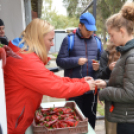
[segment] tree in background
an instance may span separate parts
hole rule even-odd
[[[56,9],[52,9],[52,4],[53,0],[44,0],[42,15],[42,18],[46,20],[51,23],[51,24],[55,26],[56,29],[64,29],[68,27],[78,27],[79,19],[80,16],[82,12],[89,4],[92,0],[63,0],[64,5],[67,10],[68,14],[68,16],[60,15],[58,15]],[[127,0],[97,0],[96,19],[97,30],[96,34],[101,35],[102,35],[103,42],[105,45],[106,39],[106,33],[105,22],[108,17],[113,14],[119,11],[122,6]],[[93,13],[93,6],[92,6],[87,10],[91,13]]]
[[[54,26],[55,26],[55,29],[64,29],[70,27],[77,27],[78,25],[79,20],[75,17],[71,17],[62,15],[58,15],[56,9],[52,9],[52,2],[54,1],[50,0],[46,0],[42,1],[44,2],[43,6],[42,15],[42,19],[45,19],[46,20]]]
[[[103,41],[105,44],[106,40],[106,33],[105,22],[108,17],[113,14],[117,12],[121,9],[122,5],[128,0],[97,0],[96,18],[97,22],[96,20],[97,30],[98,28],[97,33],[97,34],[101,34],[103,37]],[[84,9],[87,7],[92,0],[63,0],[64,4],[64,5],[66,8],[69,16],[72,17],[76,16],[78,19]],[[93,6],[91,6],[88,10],[91,14],[93,11]]]
[[[41,16],[42,8],[42,4],[43,0],[31,0],[32,14],[32,19],[36,18],[40,18]]]
[[[82,12],[92,0],[63,0],[64,5],[67,10],[69,17],[74,17],[75,15],[75,17],[79,18]],[[89,10],[91,11],[91,7]]]
[[[118,13],[122,6],[127,0],[99,0],[97,3],[97,19],[96,23],[97,21],[97,27],[100,29],[99,34],[101,31],[101,33],[103,37],[103,41],[105,45],[106,41],[106,31],[105,22],[107,18],[113,14]]]

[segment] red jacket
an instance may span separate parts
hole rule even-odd
[[[5,67],[4,70],[5,88],[6,98],[7,116],[8,130],[8,134],[24,134],[26,129],[29,127],[33,120],[35,111],[39,106],[41,102],[43,95],[47,95],[52,97],[63,98],[68,98],[81,95],[88,91],[89,90],[89,86],[85,81],[84,79],[71,79],[67,77],[61,77],[57,76],[52,72],[45,68],[44,64],[43,63],[38,57],[35,53],[23,54],[18,53],[19,47],[14,46],[10,41],[9,45],[15,53],[16,52],[23,58],[21,59],[17,59],[10,57],[7,58],[7,62]]]

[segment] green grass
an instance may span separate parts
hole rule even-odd
[[[57,55],[59,55],[55,53],[51,55],[53,55],[53,56],[57,58]]]
[[[98,113],[102,116],[104,116],[104,104],[103,102],[103,106],[98,103],[97,108]]]
[[[107,47],[107,45],[105,43],[103,46],[104,51]]]

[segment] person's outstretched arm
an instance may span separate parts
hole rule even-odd
[[[42,62],[39,58],[33,59],[35,58],[25,58],[25,55],[23,55],[23,57],[21,60],[14,59],[14,61],[12,57],[10,57],[6,60],[8,60],[5,70],[5,76],[6,74],[6,69],[10,69],[15,77],[15,81],[16,81],[25,87],[30,90],[32,90],[40,94],[47,95],[52,97],[63,98],[68,98],[81,95],[90,90],[94,88],[93,86],[91,87],[88,85],[95,85],[93,81],[89,84],[86,82],[82,80],[77,79],[73,79],[62,77],[57,76],[52,72],[45,68],[43,63]],[[14,68],[13,71],[12,71],[12,67]]]

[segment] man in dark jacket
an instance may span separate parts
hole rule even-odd
[[[5,35],[5,27],[4,23],[2,19],[0,19],[0,43],[4,45],[8,45],[8,40],[6,36]]]
[[[95,78],[95,73],[97,72],[93,70],[92,63],[92,59],[96,59],[99,60],[101,53],[100,55],[100,50],[98,49],[96,40],[94,36],[93,32],[97,30],[95,24],[95,20],[92,14],[88,13],[85,13],[80,16],[80,20],[79,27],[78,27],[74,36],[74,45],[72,49],[72,50],[69,51],[68,48],[68,36],[64,38],[63,42],[62,43],[61,48],[57,57],[57,65],[64,69],[64,76],[66,76],[72,78],[81,78],[86,76],[90,76],[94,78]],[[97,95],[94,96],[94,92],[90,91],[85,94],[81,96],[78,96],[73,98],[69,98],[69,100],[74,100],[80,108],[85,116],[88,117],[89,122],[94,129],[95,125],[96,113],[96,109],[97,101],[96,103],[97,97]]]

